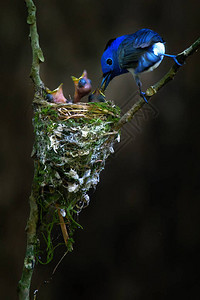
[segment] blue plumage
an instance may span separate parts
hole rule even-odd
[[[101,59],[101,62],[103,74],[103,79],[101,85],[101,90],[105,91],[110,81],[115,77],[124,73],[131,72],[133,75],[139,88],[140,92],[146,102],[144,94],[141,90],[141,82],[139,78],[139,74],[146,72],[151,71],[156,68],[160,64],[162,60],[165,55],[171,57],[179,64],[176,59],[174,55],[166,55],[165,52],[164,40],[160,36],[160,35],[152,30],[148,29],[142,29],[132,34],[126,35],[110,40],[107,44]]]

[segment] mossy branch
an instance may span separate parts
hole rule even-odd
[[[18,294],[20,300],[29,300],[30,288],[32,276],[35,264],[35,256],[37,240],[37,236],[38,210],[37,200],[39,190],[34,178],[33,182],[32,191],[29,199],[30,203],[30,213],[26,228],[27,236],[27,244],[26,251],[21,279],[18,285]],[[30,76],[34,84],[35,93],[41,95],[44,85],[40,77],[40,63],[44,61],[44,57],[41,49],[39,45],[39,36],[37,32],[36,17],[36,8],[32,0],[25,0],[28,11],[27,23],[29,24],[30,28],[30,34],[29,36],[31,41],[32,55],[32,63]],[[35,171],[37,167],[35,164]]]
[[[18,290],[19,300],[29,300],[29,296],[31,281],[32,276],[35,264],[35,249],[37,241],[36,234],[36,230],[38,219],[38,207],[36,202],[36,198],[33,191],[32,192],[30,198],[30,213],[26,228],[27,234],[27,245],[22,274],[21,280],[19,282],[18,286]]]
[[[18,292],[19,300],[30,300],[29,296],[32,276],[35,265],[36,260],[35,255],[37,243],[37,235],[38,213],[38,209],[37,200],[39,192],[39,188],[37,184],[36,176],[34,176],[31,194],[29,198],[30,208],[30,212],[26,227],[27,239],[26,253],[25,254],[23,269],[21,278],[18,284]],[[34,166],[35,170],[35,174],[38,168],[38,164],[36,161]]]
[[[174,64],[170,69],[155,85],[151,86],[146,90],[145,94],[145,96],[148,102],[154,94],[155,95],[162,87],[163,87],[170,81],[174,78],[177,72],[184,64],[187,58],[199,49],[200,45],[200,36],[193,44],[182,52],[177,55],[177,60],[180,62],[181,66],[175,63]],[[140,97],[138,101],[123,115],[117,124],[116,123],[115,129],[118,130],[125,124],[131,120],[134,116],[137,111],[142,108],[145,103],[146,103],[142,97]]]
[[[40,93],[44,86],[39,74],[40,70],[40,63],[45,61],[44,60],[44,56],[39,44],[39,36],[37,31],[36,16],[36,7],[33,2],[32,0],[25,0],[28,11],[27,23],[29,24],[30,30],[30,34],[29,36],[31,41],[32,55],[32,64],[30,76],[33,81],[34,85],[35,91]]]

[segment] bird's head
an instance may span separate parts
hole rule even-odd
[[[106,45],[104,52],[101,58],[101,65],[103,74],[103,78],[101,84],[101,90],[104,92],[107,87],[109,83],[114,77],[124,73],[124,70],[121,70],[119,66],[118,59],[118,48],[125,36],[121,36],[123,37],[116,38],[109,40],[107,44]]]
[[[114,77],[115,63],[115,56],[111,47],[110,47],[106,50],[105,50],[103,54],[101,59],[101,63],[103,75],[103,77],[101,85],[101,89],[104,91],[107,87],[109,83],[113,78]]]

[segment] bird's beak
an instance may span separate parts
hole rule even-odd
[[[101,84],[100,90],[103,92],[105,91],[108,85],[112,78],[111,77],[111,72],[109,72],[104,74],[103,73],[103,78]]]

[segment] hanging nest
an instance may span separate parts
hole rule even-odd
[[[120,116],[120,109],[111,103],[83,103],[73,104],[67,103],[61,104],[49,103],[36,97],[34,101],[34,117],[33,121],[35,134],[35,143],[33,151],[33,156],[36,164],[35,173],[35,182],[39,190],[38,197],[40,235],[43,239],[46,245],[46,262],[49,262],[53,257],[54,248],[59,244],[54,242],[52,236],[53,228],[60,225],[64,241],[69,251],[72,251],[73,237],[74,230],[82,227],[77,221],[77,216],[84,207],[88,206],[90,200],[88,192],[91,188],[95,188],[99,180],[100,173],[104,168],[106,160],[110,154],[114,152],[113,147],[114,142],[119,139],[119,132],[113,128],[118,121]],[[41,261],[42,252],[41,239],[39,237],[40,243],[38,246],[37,253],[38,260]]]

